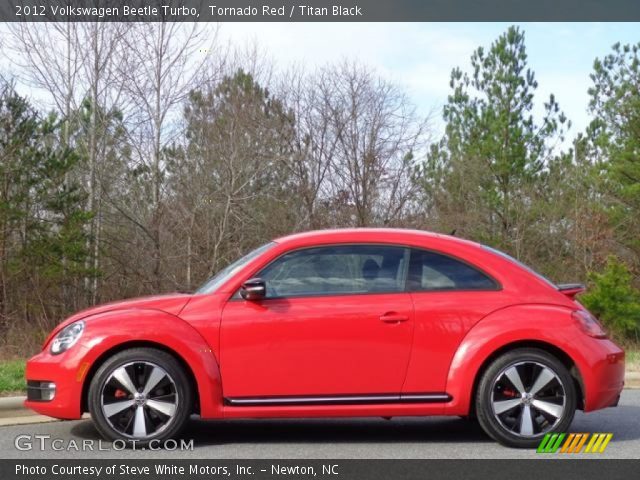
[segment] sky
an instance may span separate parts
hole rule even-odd
[[[219,23],[221,38],[239,46],[256,43],[276,65],[276,69],[285,69],[293,64],[311,67],[346,59],[354,59],[374,67],[380,74],[402,86],[423,116],[434,114],[436,135],[442,131],[441,111],[449,92],[449,78],[451,70],[457,66],[469,71],[470,57],[475,49],[481,45],[486,47],[510,26],[506,23]],[[536,113],[542,113],[542,104],[552,92],[573,125],[567,141],[585,128],[589,121],[587,92],[594,59],[606,55],[615,42],[628,43],[640,43],[640,23],[526,23],[518,25],[524,30],[530,67],[536,74],[539,84]],[[20,92],[37,100],[38,94],[21,85]],[[0,68],[6,71],[11,60],[0,55]],[[7,34],[6,25],[0,24],[0,39]]]
[[[254,23],[221,24],[221,36],[237,43],[256,41],[282,69],[291,63],[313,65],[320,65],[345,58],[356,59],[373,66],[382,74],[402,86],[424,116],[434,111],[438,129],[442,129],[441,112],[450,90],[449,81],[451,70],[457,66],[469,71],[471,54],[480,45],[487,47],[512,24],[504,23],[298,23],[294,24]],[[539,83],[536,112],[542,113],[542,103],[553,92],[561,107],[573,124],[568,139],[585,129],[589,121],[587,92],[594,59],[606,55],[614,43],[640,43],[640,23],[525,23],[518,25],[524,30],[530,68],[535,72]]]

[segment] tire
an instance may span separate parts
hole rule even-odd
[[[546,433],[555,432],[566,432],[574,417],[577,402],[574,381],[566,367],[554,356],[543,350],[532,348],[520,348],[508,352],[494,360],[483,373],[476,392],[476,412],[478,420],[484,431],[495,440],[506,446],[518,448],[528,448],[537,447]]]
[[[103,437],[110,440],[124,440],[128,445],[145,446],[152,441],[156,444],[177,435],[184,426],[193,409],[193,392],[191,383],[184,370],[175,358],[166,352],[150,348],[132,348],[118,353],[107,359],[100,367],[91,380],[88,396],[88,407],[96,428]]]

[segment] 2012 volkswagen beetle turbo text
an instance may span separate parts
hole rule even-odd
[[[573,298],[583,290],[580,285],[555,285],[506,255],[479,244],[447,236],[411,230],[356,229],[311,232],[283,237],[260,247],[218,273],[193,294],[173,294],[112,303],[80,312],[59,325],[47,339],[42,351],[27,363],[28,396],[26,406],[42,414],[75,420],[88,410],[99,431],[107,438],[135,440],[141,443],[174,437],[192,413],[208,418],[395,416],[455,415],[476,417],[488,435],[507,446],[534,447],[546,432],[567,431],[577,408],[588,412],[616,405],[623,387],[624,352],[608,338],[596,319]]]

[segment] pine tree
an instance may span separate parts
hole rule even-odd
[[[636,266],[640,268],[640,44],[622,46],[618,43],[613,46],[613,52],[601,59],[596,59],[591,77],[593,84],[589,91],[591,97],[590,108],[595,118],[589,128],[593,160],[601,164],[603,173],[608,181],[607,190],[613,200],[610,213],[619,239],[634,252]]]
[[[60,123],[53,113],[44,119],[6,84],[0,91],[0,208],[0,313],[2,317],[0,332],[5,333],[9,328],[9,318],[18,312],[24,320],[50,319],[52,324],[59,320],[61,312],[66,313],[64,290],[77,286],[79,278],[85,274],[86,244],[85,224],[90,220],[91,214],[83,209],[84,195],[77,186],[65,179],[66,175],[80,160],[74,151],[60,144]],[[44,330],[52,326],[40,325]]]
[[[440,142],[432,146],[428,160],[422,170],[422,179],[432,211],[441,217],[442,227],[503,248],[520,257],[523,251],[524,230],[531,226],[530,209],[532,196],[536,195],[546,177],[547,164],[552,157],[554,141],[560,139],[568,123],[552,94],[544,106],[544,115],[539,123],[533,116],[534,98],[538,83],[532,70],[528,68],[524,34],[518,27],[511,27],[486,50],[480,46],[471,56],[471,73],[465,73],[459,67],[452,71],[450,84],[452,91],[444,108],[445,134]]]

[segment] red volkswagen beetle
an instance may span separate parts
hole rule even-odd
[[[262,246],[222,270],[193,294],[172,294],[108,304],[80,312],[59,325],[46,340],[43,350],[27,363],[28,395],[26,406],[44,415],[75,420],[88,410],[100,433],[110,439],[134,440],[142,444],[175,436],[193,412],[205,418],[404,416],[452,415],[476,417],[488,435],[507,446],[534,447],[547,432],[568,430],[576,408],[587,412],[616,405],[623,387],[624,352],[607,337],[597,320],[574,299],[581,285],[555,285],[508,256],[483,245],[443,235],[408,230],[356,229],[311,232],[284,237]]]

